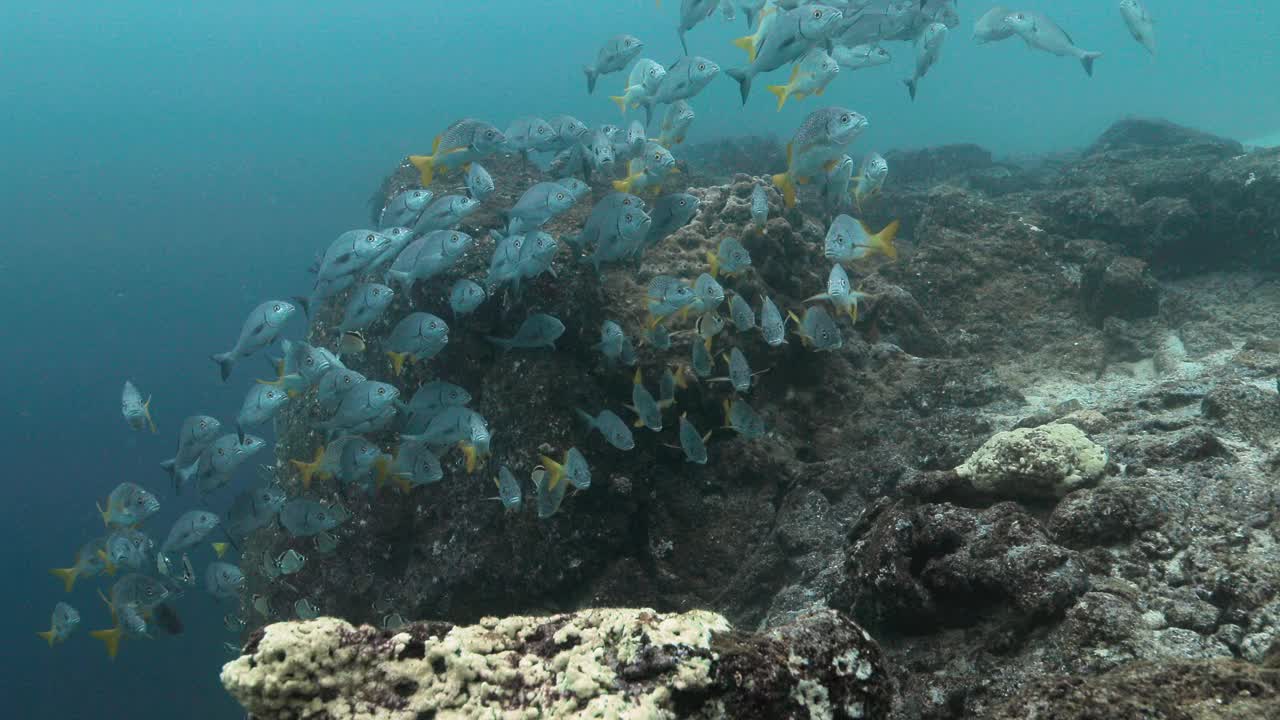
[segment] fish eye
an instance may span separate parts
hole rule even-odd
[[[278,304],[277,304],[273,306],[273,311],[276,312],[280,312],[281,308],[282,307]]]
[[[849,122],[851,118],[848,114],[842,114],[840,117],[840,122],[845,123]]]
[[[366,237],[366,241],[371,243],[375,241],[375,236],[371,233]]]
[[[680,206],[683,207],[687,204],[687,201],[683,200],[680,201]]]
[[[657,152],[655,152],[654,155],[654,159],[657,160],[661,158],[661,154]]]
[[[385,395],[385,388],[378,388],[378,391],[377,391],[379,395]]]
[[[309,357],[305,359],[305,363],[310,366],[310,365],[314,365],[314,358]]]
[[[564,193],[557,193],[557,200],[563,200],[564,198]]]
[[[199,425],[200,429],[205,429],[207,426],[207,421],[200,421]]]
[[[813,13],[813,17],[816,19],[820,19],[822,16],[822,11],[820,10],[814,10]]]
[[[218,448],[218,454],[221,455],[225,455],[225,452],[223,448]]]

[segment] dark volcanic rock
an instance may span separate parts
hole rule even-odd
[[[946,504],[932,504],[910,507],[900,503],[879,505],[852,536],[847,569],[848,583],[840,600],[849,602],[850,612],[873,629],[902,634],[934,633],[939,627],[964,627],[992,614],[1011,614],[1011,623],[1052,617],[1065,611],[1089,587],[1084,565],[1075,552],[1054,544],[1039,524],[1013,503],[1004,503],[979,511]]]
[[[890,177],[892,182],[910,185],[929,185],[975,171],[986,171],[994,165],[990,151],[973,144],[956,144],[916,150],[894,150],[884,154],[891,170]]]
[[[1098,321],[1111,316],[1116,316],[1130,320],[1154,316],[1159,312],[1159,285],[1149,272],[1145,261],[1130,257],[1110,257],[1100,255],[1084,267],[1081,284],[1081,292],[1088,312]]]
[[[1086,150],[1086,155],[1112,151],[1139,148],[1165,149],[1183,145],[1205,145],[1221,149],[1226,153],[1239,154],[1243,152],[1243,147],[1239,142],[1175,124],[1164,119],[1129,117],[1114,123]]]

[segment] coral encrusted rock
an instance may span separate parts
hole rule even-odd
[[[857,624],[829,609],[804,613],[788,624],[762,634],[734,630],[721,615],[705,611],[663,615],[647,609],[602,609],[542,617],[487,618],[471,626],[416,622],[394,631],[354,626],[335,618],[273,624],[252,636],[243,656],[223,666],[222,683],[254,718],[366,719],[467,718],[880,718],[888,713],[894,687],[879,646]]]
[[[1105,449],[1093,442],[1077,427],[1062,422],[1032,428],[1022,428],[996,434],[985,443],[963,464],[956,468],[957,475],[970,481],[977,490],[997,496],[1018,499],[1049,499],[1062,497],[1072,490],[1095,483],[1107,468],[1107,454]]]

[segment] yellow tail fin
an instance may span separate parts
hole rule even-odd
[[[118,655],[119,644],[122,634],[120,627],[110,628],[112,629],[91,631],[90,636],[100,640],[104,643],[109,658],[113,659]]]
[[[610,99],[616,103],[619,107],[622,113],[625,117],[627,110],[627,105],[625,96],[610,96]]]
[[[43,639],[48,643],[49,647],[53,647],[55,641],[54,638],[54,633],[51,629],[50,631],[38,631],[36,634]]]
[[[70,567],[68,568],[55,568],[48,570],[51,574],[62,579],[64,586],[66,592],[71,592],[78,577],[79,572],[76,567]]]
[[[105,527],[110,527],[110,523],[109,521],[110,515],[108,511],[102,509],[101,505],[95,502],[95,505],[102,518]]]
[[[225,554],[229,546],[229,544],[225,542],[215,542],[211,543],[217,558],[221,559]]]
[[[104,562],[104,571],[109,576],[114,576],[116,572],[116,567],[112,564],[108,555],[104,550],[97,550],[97,556]]]
[[[566,474],[565,466],[545,455],[540,455],[540,461],[548,473],[544,480],[548,483],[547,487],[548,491],[555,489]]]
[[[795,207],[797,201],[795,185],[787,173],[783,173],[771,176],[773,183],[783,194],[785,204],[788,208]]]
[[[478,466],[478,452],[475,446],[468,443],[459,443],[459,447],[463,454],[465,459],[465,466],[468,474],[472,474]]]
[[[614,180],[612,184],[616,192],[630,193],[635,175],[632,175],[622,180]]]
[[[407,358],[407,354],[388,351],[387,353],[392,362],[393,368],[393,373],[397,376],[401,375]]]
[[[713,278],[718,276],[719,268],[719,263],[718,256],[712,252],[707,252],[706,256],[708,261],[710,274]]]
[[[872,244],[892,260],[897,258],[897,251],[894,240],[900,227],[900,223],[897,219],[890,223],[878,233],[872,236]]]
[[[289,461],[300,470],[302,483],[304,488],[309,490],[313,477],[319,469],[323,461],[325,454],[325,447],[322,446],[316,449],[313,462],[308,462],[297,460]]]
[[[420,175],[421,183],[424,187],[431,183],[434,176],[434,156],[411,155],[408,159],[419,171]],[[434,145],[439,145],[439,138],[437,137]]]
[[[147,400],[143,405],[143,410],[152,434],[157,434],[158,432],[157,426],[151,416],[149,407],[151,400],[151,396],[149,396]]]
[[[380,491],[390,473],[390,469],[386,455],[379,457],[375,462],[375,488]]]
[[[768,85],[766,89],[777,96],[778,100],[777,107],[777,111],[779,111],[783,108],[788,96],[788,85]]]
[[[732,44],[748,53],[749,62],[754,61],[756,54],[753,34],[732,39]]]

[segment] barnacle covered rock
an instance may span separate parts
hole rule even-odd
[[[830,610],[802,614],[793,622],[766,633],[736,632],[720,614],[704,611],[665,615],[646,609],[601,609],[544,617],[487,618],[472,626],[417,622],[394,631],[353,626],[334,618],[269,625],[252,638],[242,657],[223,666],[222,684],[256,718],[408,719],[417,718],[591,718],[607,717],[680,718],[885,717],[893,688],[879,646],[855,623]]]

